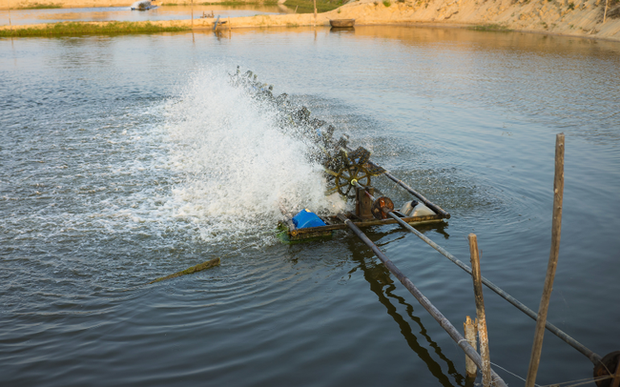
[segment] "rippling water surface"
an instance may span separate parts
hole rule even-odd
[[[354,31],[332,32],[324,29],[246,30],[223,35],[195,34],[0,40],[0,380],[7,385],[173,385],[410,385],[465,386],[464,354],[356,237],[343,231],[332,240],[290,246],[279,243],[273,234],[281,204],[333,213],[347,205],[336,198],[325,198],[320,167],[307,161],[308,145],[287,135],[278,124],[278,112],[229,85],[227,72],[249,68],[296,103],[350,135],[353,144],[373,150],[373,159],[453,215],[447,222],[419,229],[462,260],[468,262],[467,234],[478,234],[484,275],[535,310],[538,306],[549,254],[555,134],[566,133],[565,192],[561,251],[548,319],[601,356],[620,348],[619,297],[620,133],[618,127],[620,91],[620,47],[619,43],[538,35],[404,27],[359,27]],[[470,277],[414,236],[395,226],[367,228],[368,235],[457,327],[475,310]],[[526,375],[534,329],[533,321],[487,290],[485,297],[492,361],[518,375]],[[538,380],[539,385],[590,377],[591,362],[547,332]],[[216,257],[223,259],[219,268],[151,285],[144,283]],[[375,183],[399,204],[408,197],[380,177]],[[521,385],[519,378],[497,369],[508,384]]]

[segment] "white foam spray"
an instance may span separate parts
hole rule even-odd
[[[279,111],[271,106],[257,101],[241,88],[233,87],[225,70],[203,70],[194,73],[175,99],[170,101],[167,111],[167,127],[172,137],[171,166],[183,175],[183,181],[174,188],[172,197],[176,217],[189,219],[198,226],[201,238],[214,243],[255,236],[273,230],[278,220],[283,219],[280,209],[283,204],[290,212],[306,208],[319,213],[334,213],[344,210],[345,204],[337,195],[325,197],[325,181],[321,166],[311,162],[307,156],[310,148],[298,139],[287,136],[277,122]]]

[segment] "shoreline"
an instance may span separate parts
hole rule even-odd
[[[482,27],[489,30],[537,33],[549,35],[620,41],[620,0],[607,0],[612,4],[608,6],[606,18],[604,14],[605,0],[577,0],[573,2],[569,0],[525,0],[521,1],[507,0],[498,0],[481,3],[476,0],[456,0],[449,3],[442,0],[407,0],[391,3],[387,0],[383,2],[368,0],[352,1],[332,11],[317,14],[317,18],[310,14],[259,15],[247,17],[226,18],[227,23],[222,26],[222,30],[245,28],[329,26],[329,19],[356,19],[356,26],[383,25],[419,25],[462,28]],[[150,21],[151,24],[164,28],[176,27],[197,30],[212,29],[214,20],[197,18],[192,21],[184,20]],[[49,28],[49,24],[32,24],[28,25],[0,26],[0,30],[40,29]],[[89,24],[104,25],[111,22],[82,22]]]

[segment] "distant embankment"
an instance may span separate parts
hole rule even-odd
[[[441,25],[464,26],[475,26],[480,29],[525,31],[608,39],[620,41],[620,0],[418,0],[404,0],[400,1],[384,0],[356,0],[329,12],[319,13],[316,19],[310,14],[262,15],[229,19],[226,28],[270,27],[280,26],[289,27],[316,25],[329,25],[329,19],[356,18],[356,25],[400,24],[429,23]],[[190,20],[157,21],[152,23],[161,27],[171,27],[203,29],[212,27],[213,20],[203,19],[195,19],[192,25]],[[85,5],[85,0],[68,0],[57,3],[74,6]],[[119,0],[105,0],[97,2],[97,6],[108,6]],[[14,28],[22,28],[34,26],[14,26]],[[28,0],[22,0],[22,4]]]
[[[137,0],[0,0],[0,9],[20,9],[43,8],[73,8],[96,7],[128,7]],[[255,3],[264,1],[262,0],[193,0],[194,5],[206,3],[236,3],[251,2]],[[168,4],[179,5],[188,5],[192,4],[192,0],[152,0],[152,3],[156,5]],[[271,0],[272,3],[276,3],[278,0]]]
[[[136,1],[126,0],[0,0],[0,9],[19,9],[42,8],[71,8],[94,7],[111,7],[128,6]]]

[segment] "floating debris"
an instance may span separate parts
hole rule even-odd
[[[220,265],[220,258],[216,258],[214,259],[194,266],[187,269],[170,275],[165,277],[158,278],[148,283],[151,284],[165,280],[174,278],[185,275],[191,274],[211,268]]]

